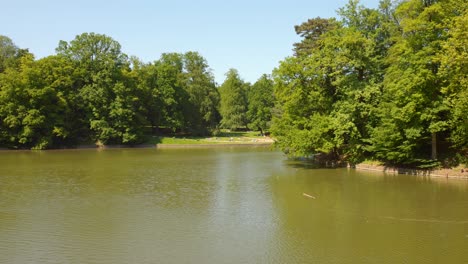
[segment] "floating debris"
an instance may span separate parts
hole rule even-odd
[[[305,196],[309,198],[315,199],[317,198],[313,196],[305,193],[303,193],[303,196]]]

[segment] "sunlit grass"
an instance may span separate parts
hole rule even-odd
[[[187,144],[241,144],[267,142],[271,141],[269,138],[261,136],[258,132],[253,131],[243,132],[234,132],[222,131],[219,135],[215,136],[204,137],[200,137],[168,136],[152,136],[148,138],[147,143],[150,144],[178,144],[182,145]]]
[[[376,166],[383,166],[384,164],[384,163],[380,161],[365,159],[367,160],[364,160],[361,164],[371,165]]]

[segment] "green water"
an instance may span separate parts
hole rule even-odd
[[[343,169],[311,169],[287,161],[281,153],[261,148],[165,150],[148,149],[76,150],[36,152],[0,152],[0,263],[468,263],[468,181],[420,178],[401,175],[397,176]],[[304,192],[316,198],[306,197]]]

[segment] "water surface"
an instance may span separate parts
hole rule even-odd
[[[173,149],[175,150],[137,149],[88,150],[0,152],[0,263],[468,263],[468,181],[425,178],[401,175],[388,175],[344,169],[312,169],[288,161],[281,153],[262,148]]]

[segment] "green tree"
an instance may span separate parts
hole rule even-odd
[[[227,128],[235,130],[235,129],[242,128],[247,126],[247,107],[246,84],[240,77],[236,69],[230,69],[226,74],[226,78],[225,80],[219,89],[221,101],[220,102],[220,112],[222,117],[221,122],[221,127]]]
[[[151,126],[152,133],[156,131],[161,123],[163,104],[163,100],[157,83],[158,79],[156,67],[153,63],[144,63],[135,57],[130,57],[131,65],[131,70],[126,72],[127,77],[126,79],[131,82],[130,85],[136,86],[137,91],[139,91],[138,97],[139,107],[138,112],[144,117],[146,123]]]
[[[92,138],[102,143],[133,143],[138,142],[141,138],[142,132],[141,130],[144,125],[139,117],[138,108],[135,102],[139,100],[137,96],[137,86],[131,85],[126,87],[127,82],[126,77],[122,72],[128,69],[129,65],[127,56],[121,52],[121,47],[119,43],[106,35],[91,33],[83,33],[70,42],[60,41],[57,51],[58,54],[67,58],[74,62],[81,84],[79,90],[79,98],[82,99],[90,129],[93,133]]]
[[[317,17],[318,18],[310,19],[302,24],[294,26],[296,34],[302,38],[302,42],[294,43],[294,50],[296,56],[307,56],[313,52],[318,46],[318,41],[322,34],[329,31],[333,30],[339,27],[339,24],[334,17],[329,19]]]
[[[448,138],[452,145],[453,150],[460,156],[460,161],[464,162],[468,164],[468,74],[468,46],[468,4],[463,2],[450,1],[451,10],[461,14],[448,22],[448,38],[442,45],[442,50],[440,53],[441,64],[439,74],[443,81],[443,86],[441,92],[444,97],[444,104],[448,108],[450,113],[447,119],[450,132]]]
[[[214,78],[209,68],[206,60],[198,52],[188,52],[183,55],[184,65],[184,72],[183,76],[184,88],[189,97],[187,111],[185,115],[187,119],[187,125],[189,130],[196,134],[205,134],[214,129],[219,121],[219,114],[217,109],[219,104],[219,93],[215,84]]]
[[[12,62],[15,58],[18,51],[18,47],[14,44],[12,40],[6,36],[0,35],[0,73],[4,72],[6,68],[8,68],[12,63]]]
[[[6,36],[0,35],[0,73],[4,72],[8,68],[15,67],[13,68],[18,68],[20,64],[20,58],[24,56],[31,55],[27,49],[21,49],[16,46],[10,38]]]
[[[247,116],[250,121],[249,128],[257,128],[263,136],[265,130],[269,129],[272,116],[272,110],[274,106],[273,84],[273,80],[267,75],[263,75],[249,90],[248,95],[248,109]]]
[[[188,104],[189,97],[183,87],[182,77],[183,73],[183,55],[176,53],[166,53],[161,55],[160,59],[154,63],[154,69],[156,72],[156,85],[153,90],[153,95],[157,99],[160,106],[159,110],[155,113],[160,121],[160,126],[172,129],[173,131],[182,130],[186,128],[185,108]]]
[[[47,57],[35,62],[32,56],[26,56],[21,59],[20,70],[10,69],[0,76],[0,104],[1,130],[0,141],[2,145],[14,148],[30,148],[41,149],[71,143],[74,136],[73,125],[74,121],[71,114],[69,94],[73,85],[72,74],[73,68],[71,64],[62,58],[55,56]]]
[[[384,102],[380,110],[381,124],[375,128],[373,132],[371,150],[380,159],[390,163],[407,164],[421,166],[433,166],[438,158],[438,147],[447,150],[447,133],[449,129],[448,117],[451,109],[444,102],[444,95],[441,88],[444,82],[439,73],[441,64],[440,57],[443,43],[447,41],[447,28],[446,21],[451,19],[458,11],[450,7],[449,1],[424,1],[414,0],[405,2],[399,5],[396,11],[396,16],[400,24],[400,33],[394,37],[396,42],[390,50],[387,59],[390,66],[385,73],[384,86]]]
[[[342,20],[340,24],[333,19],[327,20],[321,19],[309,20],[303,28],[312,31],[299,33],[306,38],[295,47],[305,47],[292,58],[285,59],[274,73],[275,79],[275,94],[278,99],[278,112],[274,119],[272,131],[277,137],[279,146],[292,155],[300,155],[321,154],[325,159],[338,160],[346,160],[354,163],[360,161],[367,155],[366,148],[371,128],[380,122],[375,113],[380,101],[382,88],[381,83],[387,66],[384,59],[392,43],[389,39],[391,35],[391,20],[385,13],[375,9],[369,9],[359,5],[358,1],[350,1],[345,7],[339,10]]]

